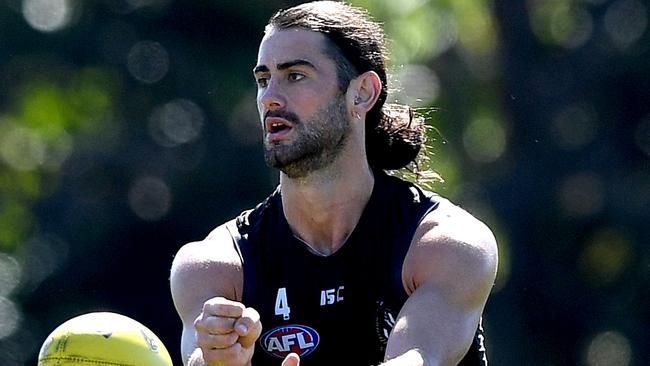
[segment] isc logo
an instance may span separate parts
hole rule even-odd
[[[271,355],[279,358],[283,358],[291,352],[294,352],[303,357],[314,351],[318,345],[320,337],[314,329],[307,326],[306,325],[285,325],[274,328],[265,333],[260,339],[260,344],[263,349]]]

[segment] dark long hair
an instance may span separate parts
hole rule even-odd
[[[388,92],[388,84],[386,67],[387,57],[384,32],[380,23],[376,22],[367,11],[342,2],[332,1],[314,1],[279,11],[272,16],[267,26],[267,32],[274,29],[300,28],[324,34],[329,41],[327,51],[337,65],[337,74],[340,88],[345,91],[352,79],[365,72],[372,71],[376,72],[381,80],[382,86],[378,100],[366,116],[366,150],[370,167],[388,170],[401,169],[415,161],[425,141],[425,132],[424,119],[416,115],[410,106],[386,103]]]

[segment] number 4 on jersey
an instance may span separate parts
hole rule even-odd
[[[290,308],[288,304],[287,296],[286,292],[286,288],[282,287],[284,288],[279,288],[277,294],[275,304],[275,315],[282,315],[284,320],[289,320],[290,316]]]

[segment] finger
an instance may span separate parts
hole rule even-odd
[[[204,332],[214,334],[225,334],[233,332],[234,330],[235,323],[237,319],[233,318],[217,316],[201,316],[194,322],[195,329],[199,332]]]
[[[212,365],[217,365],[246,364],[247,355],[242,352],[242,348],[240,344],[236,342],[231,346],[226,348],[220,349],[201,349],[203,355],[203,359],[207,364]]]
[[[282,366],[299,366],[300,362],[300,357],[295,353],[290,353],[290,354],[286,356],[281,365]]]
[[[241,336],[239,342],[244,347],[249,347],[254,344],[261,333],[262,329],[262,326],[259,313],[253,308],[250,307],[245,309],[241,317],[235,323],[235,332]]]
[[[236,333],[233,332],[228,334],[220,334],[218,335],[206,333],[197,333],[196,336],[197,345],[203,350],[221,349],[225,349],[234,345],[237,341],[239,337]]]
[[[223,297],[215,297],[206,301],[203,306],[203,313],[207,315],[221,316],[225,317],[240,318],[245,308],[245,306],[239,302],[234,301],[227,299]]]

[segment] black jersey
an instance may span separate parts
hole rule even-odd
[[[244,278],[243,303],[259,311],[264,331],[257,341],[252,366],[279,365],[284,356],[294,351],[301,356],[301,365],[306,366],[348,364],[353,365],[376,365],[382,362],[388,337],[400,310],[408,296],[401,281],[402,265],[416,229],[422,218],[439,205],[436,195],[383,172],[375,172],[375,183],[371,197],[356,226],[343,246],[330,256],[321,256],[313,253],[306,245],[293,235],[284,216],[279,188],[255,209],[246,211],[226,225],[232,235],[243,264]],[[480,326],[474,343],[463,361],[463,365],[486,365]],[[341,362],[345,354],[347,362]]]

